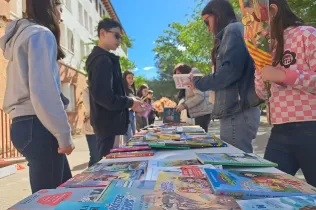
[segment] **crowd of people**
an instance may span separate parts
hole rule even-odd
[[[278,164],[280,170],[293,175],[301,168],[308,183],[316,187],[316,171],[311,162],[316,159],[316,29],[310,26],[305,26],[302,20],[292,12],[286,0],[270,0],[270,18],[273,53],[273,65],[256,70],[253,60],[248,51],[243,38],[244,26],[239,21],[230,3],[225,0],[211,0],[203,10],[201,16],[209,32],[214,35],[214,47],[211,60],[214,72],[201,78],[193,75],[200,70],[185,64],[175,65],[174,74],[191,74],[191,88],[179,92],[178,98],[180,102],[176,108],[179,112],[186,111],[186,115],[207,131],[212,118],[220,120],[220,133],[221,139],[248,153],[253,152],[252,141],[256,137],[260,121],[260,111],[258,106],[265,100],[270,99],[270,116],[273,126],[265,154],[265,158]],[[60,44],[60,27],[62,9],[60,0],[26,0],[26,17],[12,22],[7,27],[5,35],[0,39],[0,45],[9,63],[7,69],[7,85],[4,103],[4,109],[12,120],[11,133],[12,143],[26,158],[29,164],[31,189],[33,193],[41,189],[55,188],[71,177],[71,172],[66,155],[70,155],[75,148],[72,139],[71,130],[65,109],[70,102],[61,94],[61,83],[57,61],[65,57]],[[128,138],[147,125],[153,123],[155,116],[154,111],[147,117],[141,115],[144,110],[143,103],[151,103],[153,93],[145,83],[136,90],[134,82],[134,74],[130,71],[126,71],[122,74],[119,57],[111,52],[119,47],[122,40],[121,34],[122,26],[116,21],[107,17],[99,22],[97,30],[99,40],[86,61],[86,66],[88,73],[88,87],[83,94],[86,111],[84,128],[90,152],[89,167],[111,152],[116,136],[124,134]],[[271,82],[271,96],[268,98],[265,82]]]

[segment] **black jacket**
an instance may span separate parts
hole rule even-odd
[[[131,108],[133,104],[133,100],[127,97],[124,89],[119,57],[97,46],[96,46],[88,57],[86,64],[88,75],[88,79],[90,98],[90,120],[95,132],[98,137],[107,137],[115,135],[125,135],[127,131],[129,119],[128,108]]]

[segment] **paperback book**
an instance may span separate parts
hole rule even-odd
[[[126,146],[118,148],[114,149],[111,149],[110,151],[111,153],[122,152],[138,151],[146,150],[150,150],[151,148],[147,146]]]
[[[125,152],[111,153],[107,155],[106,156],[107,159],[123,158],[140,157],[154,156],[154,150],[149,150],[145,151],[141,151]]]
[[[248,167],[246,166],[263,167],[277,167],[277,164],[274,163],[264,159],[254,154],[244,153],[238,153],[234,154],[230,153],[196,153],[197,158],[201,163],[206,164],[220,165],[229,166],[243,166]]]
[[[192,160],[149,160],[148,164],[148,168],[161,167],[175,167],[182,166],[197,165],[201,165],[201,163],[199,161],[195,159],[190,159]]]
[[[173,78],[175,83],[176,89],[188,89],[192,87],[189,85],[191,81],[190,78],[190,74],[177,74],[173,75]],[[196,73],[195,75],[194,73],[194,76],[198,76],[200,77],[204,75],[200,73]]]
[[[316,209],[316,195],[309,195],[311,196],[305,195],[307,196],[297,196],[289,197],[271,198],[261,199],[245,200],[241,200],[237,201],[237,202],[243,210],[258,210],[256,209],[265,210],[309,210]]]
[[[163,115],[163,123],[180,123],[180,112],[178,112],[177,113],[176,108],[164,108]]]
[[[59,187],[70,188],[93,187],[105,187],[114,179],[125,179],[138,180],[141,176],[143,172],[142,170],[133,170],[129,171],[108,171],[90,172],[78,174],[73,177]]]
[[[204,169],[206,173],[211,186],[213,193],[219,195],[226,195],[233,196],[237,198],[246,199],[266,198],[273,197],[280,197],[299,196],[309,194],[316,194],[316,188],[313,187],[305,182],[287,174],[271,173],[260,172],[240,171],[227,170],[211,169]]]
[[[144,136],[144,139],[147,140],[154,140],[152,141],[159,140],[180,140],[180,135],[178,134],[168,134],[156,133],[152,133],[150,132]]]
[[[54,210],[56,206],[63,201],[84,202],[96,202],[104,190],[104,188],[81,188],[77,189],[63,188],[57,189],[49,189],[41,190],[29,196],[8,209],[9,210],[34,210],[38,209],[49,210]]]
[[[174,174],[172,173],[160,172],[155,186],[155,190],[159,190],[172,192],[187,193],[194,193],[211,194],[212,192],[210,189],[209,183],[205,177],[191,177],[180,175]]]
[[[64,201],[66,202],[62,202],[53,210],[110,210],[103,205],[105,204],[100,203],[88,202],[80,203],[76,202],[72,202]],[[35,210],[34,208],[33,210]]]
[[[176,149],[181,150],[187,150],[191,148],[187,145],[186,144],[182,145],[181,144],[179,145],[174,144],[172,145],[167,143],[161,142],[151,142],[153,143],[149,143],[149,146],[153,149],[171,149],[178,150]]]
[[[147,166],[148,161],[133,161],[129,162],[113,162],[109,163],[107,162],[103,162],[97,163],[84,171],[83,173],[90,172],[109,171],[124,171],[135,170],[139,170],[146,171],[144,170],[148,167]]]

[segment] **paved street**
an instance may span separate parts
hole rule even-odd
[[[28,172],[28,167],[24,163],[25,169],[20,171],[15,174],[2,179],[0,179],[0,210],[7,210],[7,208],[29,195],[31,193],[29,185]],[[74,150],[73,154],[69,156],[69,160],[73,175],[79,173],[87,167],[88,157],[88,147],[84,136],[76,137],[75,140],[76,149]],[[262,124],[259,129],[257,138],[254,142],[254,146],[255,152],[261,156],[263,156],[264,152],[270,132],[270,127],[266,125]],[[218,129],[219,125],[216,121],[213,125],[212,129]],[[302,177],[300,174],[299,176],[301,179]]]

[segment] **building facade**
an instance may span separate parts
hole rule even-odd
[[[91,51],[93,46],[88,44],[92,42],[90,41],[97,38],[96,28],[98,23],[101,19],[101,17],[108,16],[119,21],[119,19],[110,1],[111,0],[63,0],[64,5],[63,12],[63,21],[60,26],[61,30],[61,45],[66,54],[66,58],[59,62],[60,66],[60,71],[62,83],[62,91],[66,97],[68,97],[70,101],[67,111],[73,134],[80,134],[82,130],[84,118],[84,109],[82,101],[82,92],[87,85],[86,82],[86,75],[84,69],[85,62],[84,59]],[[21,18],[25,9],[25,0],[0,0],[0,36],[2,36],[4,32],[6,24],[11,20]],[[0,52],[0,112],[2,107],[5,88],[6,74],[6,68],[7,62]],[[119,47],[114,53],[120,56],[127,56],[127,49]]]

